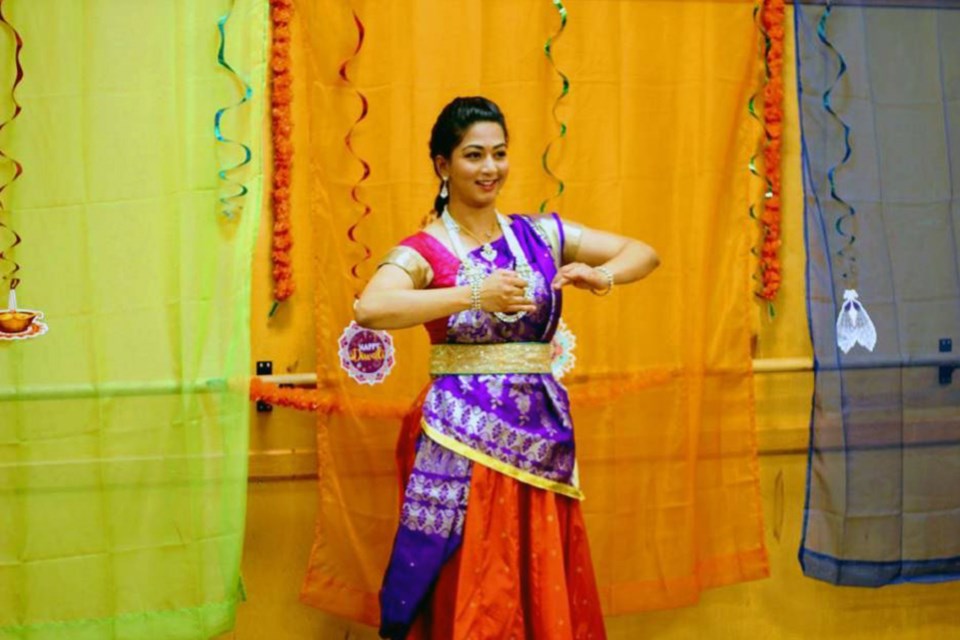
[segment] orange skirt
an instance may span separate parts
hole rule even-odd
[[[600,639],[606,637],[593,568],[579,501],[527,485],[474,462],[462,546],[443,567],[434,590],[407,637],[411,640],[477,640],[514,639],[545,640]],[[416,442],[420,435],[420,410],[411,412],[405,419],[397,450],[402,485],[412,469]]]

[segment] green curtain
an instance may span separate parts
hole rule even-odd
[[[263,0],[31,0],[4,3],[4,14],[23,36],[24,79],[17,93],[24,112],[0,134],[0,148],[23,163],[25,173],[2,195],[7,211],[0,215],[24,237],[14,254],[21,267],[20,306],[45,312],[49,334],[29,341],[0,342],[0,639],[207,638],[232,628],[242,589],[239,571],[244,529],[248,414],[250,262],[260,209],[268,5]],[[226,29],[226,59],[253,88],[253,99],[223,116],[224,135],[250,145],[254,160],[234,175],[251,189],[233,221],[220,214],[219,197],[232,192],[218,181],[217,169],[241,161],[239,146],[216,143],[213,126],[216,109],[238,102],[244,87],[218,63],[218,19],[233,8]],[[0,32],[0,120],[12,112],[9,90],[14,78],[13,37]],[[9,180],[9,167],[0,165],[0,183]]]

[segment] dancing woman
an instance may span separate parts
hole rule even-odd
[[[359,324],[375,329],[397,329],[424,324],[431,339],[431,381],[405,421],[397,451],[403,487],[400,525],[380,592],[382,638],[490,639],[509,638],[548,639],[606,637],[580,505],[573,430],[567,394],[551,375],[551,342],[561,316],[562,288],[569,285],[601,295],[650,274],[660,262],[654,250],[640,241],[564,221],[557,214],[504,216],[496,210],[496,199],[509,173],[507,126],[499,107],[483,97],[456,98],[442,110],[431,132],[430,155],[441,184],[434,208],[438,218],[389,252],[354,309]]]

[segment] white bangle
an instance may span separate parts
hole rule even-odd
[[[471,292],[471,309],[474,311],[482,311],[480,292],[484,278],[481,276],[477,275],[470,277],[469,281]]]
[[[591,289],[591,293],[598,296],[604,296],[609,294],[612,290],[614,286],[614,275],[609,269],[603,266],[594,267],[594,269],[602,274],[605,278],[607,282],[607,287],[603,290],[598,292],[597,290]]]

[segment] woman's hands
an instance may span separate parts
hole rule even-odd
[[[483,282],[480,289],[480,305],[482,310],[489,312],[513,313],[521,311],[536,312],[536,305],[530,300],[525,297],[527,283],[514,271],[498,269],[493,271]]]
[[[355,320],[362,326],[373,329],[399,329],[414,326],[471,309],[473,301],[471,286],[448,287],[418,290],[414,289],[414,282],[405,270],[393,264],[385,264],[374,274],[354,308]],[[480,282],[479,293],[480,309],[490,312],[513,313],[523,311],[534,313],[537,307],[523,296],[528,284],[513,271],[496,270]]]
[[[599,292],[609,289],[610,283],[607,278],[600,270],[580,262],[574,262],[563,266],[558,271],[552,283],[553,289],[558,290],[567,285],[572,285],[578,288]]]

